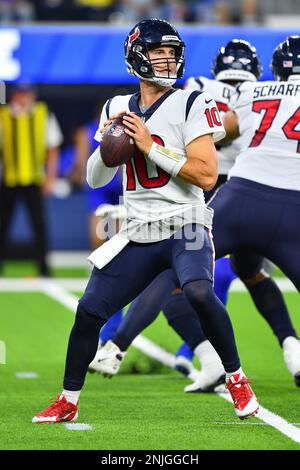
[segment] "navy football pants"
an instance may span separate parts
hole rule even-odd
[[[208,230],[199,225],[185,226],[181,235],[157,243],[145,244],[130,242],[110,263],[100,270],[94,268],[85,292],[79,303],[74,326],[71,332],[69,341],[64,382],[64,388],[70,390],[78,390],[82,388],[88,365],[96,353],[99,329],[112,314],[135,299],[158,274],[168,268],[174,269],[186,296],[198,315],[205,335],[215,348],[221,358],[226,371],[233,372],[239,368],[240,364],[233,333],[231,322],[224,306],[215,295],[212,284],[213,276],[213,248]],[[192,227],[194,231],[194,246],[192,242]]]
[[[300,192],[275,188],[240,178],[232,178],[223,185],[209,204],[214,210],[214,224],[213,228],[215,249],[217,259],[229,253],[233,253],[241,259],[243,251],[250,251],[257,254],[257,265],[255,269],[255,257],[252,265],[248,266],[252,275],[260,270],[262,261],[260,257],[265,257],[277,265],[295,285],[300,291],[300,265],[299,261],[300,249]],[[246,278],[251,276],[240,266],[238,274]]]

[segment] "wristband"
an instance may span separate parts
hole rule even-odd
[[[153,141],[148,157],[152,162],[156,164],[161,168],[174,177],[176,177],[180,170],[187,160],[187,158],[183,155],[170,150],[154,142]]]

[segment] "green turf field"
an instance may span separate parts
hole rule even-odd
[[[61,391],[61,381],[68,336],[73,320],[73,312],[41,292],[0,292],[0,340],[5,341],[7,353],[7,365],[0,365],[0,395],[1,409],[0,432],[0,449],[167,449],[300,449],[300,445],[277,430],[256,418],[242,422],[236,418],[231,404],[215,394],[183,394],[183,387],[190,382],[172,370],[133,348],[129,352],[120,375],[110,380],[94,375],[88,375],[82,395],[78,422],[91,425],[93,429],[86,431],[70,431],[63,425],[31,425],[32,416],[49,404],[49,400]],[[265,323],[256,312],[246,293],[231,293],[229,307],[244,368],[248,375],[263,407],[279,415],[300,431],[300,389],[296,388],[284,365],[281,350]],[[162,316],[144,334],[167,350],[174,353],[181,342]],[[286,293],[285,297],[299,332],[300,330],[299,299],[297,293]],[[39,376],[34,379],[16,378],[16,372],[35,372]]]

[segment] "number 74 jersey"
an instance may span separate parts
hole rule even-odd
[[[245,82],[238,87],[237,92],[231,99],[229,105],[230,109],[236,112],[239,120],[239,126],[241,137],[239,141],[241,150],[228,176],[245,178],[263,184],[283,189],[300,190],[300,79],[292,81],[282,82],[271,81],[256,83]]]

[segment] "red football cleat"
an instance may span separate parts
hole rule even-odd
[[[226,387],[230,393],[232,398],[237,416],[241,419],[246,419],[254,415],[258,412],[259,406],[255,395],[250,386],[248,379],[242,374],[234,374],[230,376],[230,377],[226,385]]]
[[[48,407],[44,410],[34,416],[32,420],[33,423],[55,423],[60,422],[75,421],[78,416],[78,401],[76,405],[75,405],[67,401],[63,394],[59,394],[54,402]]]

